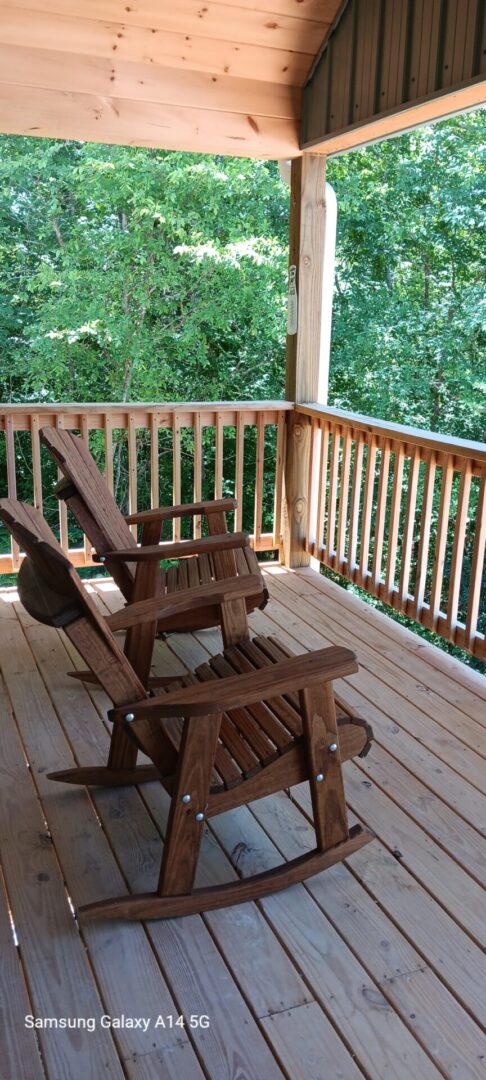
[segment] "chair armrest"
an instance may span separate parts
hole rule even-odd
[[[135,719],[203,715],[227,711],[328,682],[354,673],[359,669],[354,652],[342,647],[332,646],[324,649],[289,658],[260,670],[181,688],[159,698],[151,699],[113,710],[110,714],[113,718],[121,718],[128,712],[132,713]]]
[[[237,499],[221,499],[195,503],[191,504],[184,504],[162,508],[157,508],[141,512],[131,515],[125,516],[125,521],[129,524],[145,524],[154,521],[161,521],[187,516],[195,516],[215,512],[229,512],[237,508]]]
[[[194,539],[172,542],[108,551],[101,555],[95,554],[93,557],[95,561],[104,562],[115,560],[133,562],[155,559],[177,559],[204,553],[210,554],[219,551],[245,547],[249,545],[249,536],[245,533],[226,533],[219,536],[212,536]]]
[[[113,632],[130,628],[156,619],[158,623],[171,619],[175,614],[179,614],[187,610],[191,611],[209,605],[219,605],[230,600],[241,599],[263,592],[262,578],[258,575],[244,575],[234,578],[226,578],[219,581],[212,581],[196,587],[185,589],[167,596],[152,597],[129,604],[124,608],[106,617],[105,622]]]

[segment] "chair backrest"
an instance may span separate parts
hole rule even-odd
[[[18,577],[18,590],[21,601],[31,616],[50,626],[62,627],[66,632],[116,705],[146,697],[146,692],[131,665],[75,571],[40,512],[35,507],[4,498],[0,503],[0,517],[27,556],[21,565]]]
[[[100,555],[112,550],[136,547],[136,541],[84,440],[67,430],[45,427],[40,430],[40,437],[68,483],[57,492],[64,499],[93,546]],[[125,563],[108,567],[126,597],[130,591],[134,576],[134,565]]]

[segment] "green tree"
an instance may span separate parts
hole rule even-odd
[[[2,300],[0,311],[0,392],[3,400],[166,400],[265,397],[282,392],[288,195],[275,164],[93,145],[3,137],[0,170],[0,276]]]
[[[486,110],[480,110],[330,161],[328,174],[338,199],[338,235],[330,391],[330,402],[341,407],[467,438],[484,439],[485,344],[484,257],[485,194],[483,149],[486,131]]]

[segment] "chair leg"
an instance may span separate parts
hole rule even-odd
[[[136,744],[122,725],[118,723],[114,723],[111,738],[107,767],[110,770],[134,769],[136,765],[138,753],[138,749]]]
[[[301,710],[304,736],[306,745],[309,770],[309,779],[318,851],[325,851],[346,840],[349,835],[336,714],[332,685],[328,684],[300,691]]]
[[[165,842],[157,891],[159,896],[178,896],[190,894],[193,887],[209,796],[212,770],[221,721],[221,714],[214,714],[203,717],[187,718],[184,723],[179,756],[179,764],[173,789]]]

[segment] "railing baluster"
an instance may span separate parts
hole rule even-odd
[[[177,505],[181,503],[181,427],[179,414],[174,412],[172,419],[173,445],[173,505]],[[173,518],[173,542],[181,540],[181,518]]]
[[[324,529],[326,502],[327,477],[329,445],[330,427],[328,422],[324,421],[322,425],[321,440],[321,445],[317,515],[316,544],[315,554],[317,558],[322,558],[326,561],[326,553],[324,545]]]
[[[221,499],[223,491],[223,417],[220,411],[216,415],[215,438],[215,474],[214,499]]]
[[[350,510],[348,553],[347,567],[349,575],[354,582],[359,569],[356,556],[357,550],[360,503],[362,482],[364,444],[364,435],[360,430],[355,436],[355,453],[354,458]]]
[[[441,608],[441,599],[447,540],[453,477],[454,473],[453,460],[449,454],[442,459],[442,479],[436,540],[429,610],[424,623],[432,629],[437,630],[439,615]]]
[[[387,503],[391,447],[390,440],[384,440],[381,450],[381,457],[378,488],[377,506],[375,524],[375,534],[372,567],[372,580],[375,590],[379,589],[381,583],[381,576]]]
[[[332,443],[329,480],[328,507],[326,538],[326,548],[327,564],[330,566],[335,564],[335,538],[339,464],[341,434],[341,430],[339,426],[332,426]]]
[[[475,638],[477,627],[484,561],[486,536],[486,467],[482,466],[476,520],[473,553],[471,569],[471,580],[466,620],[466,635],[467,647],[474,652]],[[483,656],[486,640],[486,636],[483,640]]]
[[[151,502],[151,508],[155,509],[159,507],[160,501],[159,462],[159,420],[158,413],[154,411],[150,416],[150,480]]]
[[[279,411],[277,419],[276,446],[275,483],[274,518],[273,523],[273,544],[275,548],[281,549],[282,539],[282,501],[284,458],[285,424],[285,412]]]
[[[420,451],[419,447],[414,447],[411,455],[409,468],[406,510],[403,535],[401,558],[401,565],[399,587],[399,606],[405,611],[409,595],[409,586],[411,570],[411,562],[418,488],[420,462]]]
[[[136,427],[135,418],[131,412],[128,415],[128,505],[130,514],[135,514],[138,508],[137,487],[137,457],[136,434]],[[137,526],[133,524],[130,528],[136,539],[137,536]]]
[[[244,414],[239,411],[237,415],[236,432],[236,451],[235,474],[235,497],[238,503],[235,515],[235,531],[242,531],[243,525],[243,480],[244,458]]]
[[[339,572],[344,563],[345,557],[346,534],[348,519],[348,506],[351,460],[352,435],[350,428],[345,428],[343,432],[343,450],[339,499],[337,542],[336,568]]]
[[[388,548],[385,579],[385,599],[392,604],[395,585],[395,575],[397,560],[397,549],[402,493],[405,453],[404,447],[401,443],[395,445],[394,471],[393,475],[390,517],[388,535]]]
[[[446,635],[451,641],[455,641],[455,634],[458,621],[458,610],[466,533],[471,486],[472,472],[472,464],[467,460],[462,469],[459,490],[455,524],[449,581],[446,629]]]
[[[307,523],[306,530],[307,552],[314,556],[316,549],[316,537],[315,528],[317,516],[317,502],[319,486],[319,473],[320,447],[321,435],[319,421],[315,418],[311,418],[309,472],[307,502]]]
[[[43,508],[42,475],[41,465],[40,442],[39,435],[40,425],[39,416],[33,413],[30,419],[31,437],[32,466],[33,472],[33,495],[35,507],[42,512]]]
[[[87,413],[82,413],[80,419],[80,434],[88,449],[89,449],[89,419]],[[91,546],[87,537],[84,533],[83,540],[84,561],[87,566],[91,561]]]
[[[263,499],[264,441],[265,432],[264,417],[263,412],[258,412],[257,417],[256,467],[255,470],[255,510],[254,525],[255,549],[259,551],[259,545],[261,537],[262,527]]]
[[[372,517],[376,459],[377,451],[377,440],[375,435],[371,434],[367,444],[368,448],[365,477],[362,518],[362,531],[360,555],[358,581],[365,590],[368,586],[368,571]]]
[[[7,486],[8,498],[15,500],[17,499],[17,486],[15,452],[14,425],[13,414],[7,413],[5,420],[6,448],[7,482]],[[12,564],[12,570],[17,571],[20,564],[20,551],[18,543],[11,536],[10,540]]]
[[[193,415],[194,464],[193,467],[193,494],[195,503],[202,501],[202,438],[201,415],[197,410]],[[194,517],[193,522],[193,535],[195,539],[201,537],[202,529],[202,519],[200,515]]]
[[[431,522],[437,461],[436,451],[428,451],[426,462],[420,528],[416,578],[413,606],[414,615],[421,622],[427,576],[430,541]]]
[[[114,472],[113,449],[113,422],[110,414],[104,414],[104,425],[105,453],[105,476],[106,482],[111,494],[114,494]]]
[[[58,504],[60,533],[60,543],[63,551],[67,556],[69,552],[68,520],[67,515],[67,507],[65,502],[61,499]],[[55,421],[56,428],[62,430],[64,427],[63,414],[57,414]],[[58,468],[57,473],[58,480],[62,480],[63,476],[62,472]]]

